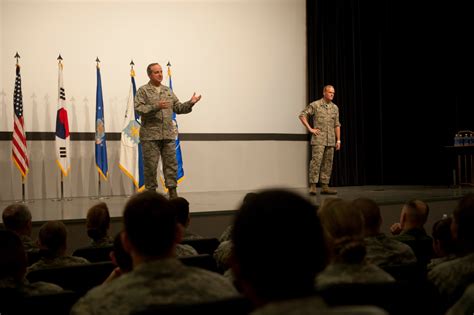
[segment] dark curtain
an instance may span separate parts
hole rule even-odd
[[[323,85],[334,85],[336,92],[334,101],[340,108],[342,148],[335,156],[331,184],[336,186],[351,185],[399,185],[403,184],[446,185],[452,183],[452,165],[445,146],[452,145],[455,132],[464,129],[474,130],[474,106],[471,93],[474,88],[472,39],[474,29],[467,2],[456,0],[444,3],[382,0],[378,1],[348,0],[307,0],[308,98],[308,102],[321,98]]]

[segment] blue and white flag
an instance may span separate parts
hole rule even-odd
[[[180,183],[184,178],[184,174],[182,154],[179,137],[178,125],[177,123],[176,116],[177,116],[175,112],[173,112],[172,121],[173,119],[173,124],[175,125],[177,133],[176,134],[175,145],[176,157],[178,166],[177,173],[177,182]],[[169,86],[172,91],[173,89],[171,70],[171,65],[168,61],[167,68],[168,75],[169,81]],[[159,166],[161,174],[161,180],[163,184],[163,188],[164,186],[164,177],[161,159],[160,158],[159,165]]]
[[[144,174],[142,152],[141,144],[139,139],[140,123],[139,121],[140,117],[135,111],[134,106],[134,99],[136,92],[135,73],[133,69],[131,69],[131,82],[125,115],[121,136],[119,167],[132,181],[135,187],[140,191],[144,189]]]
[[[107,180],[108,174],[107,148],[106,143],[105,123],[104,118],[104,109],[102,89],[101,78],[99,64],[97,64],[97,79],[96,102],[96,117],[95,124],[96,128],[95,137],[95,155],[96,165],[99,173],[101,177],[105,180]]]

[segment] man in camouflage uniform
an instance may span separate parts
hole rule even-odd
[[[48,221],[42,225],[39,231],[39,243],[41,250],[41,258],[29,267],[28,268],[28,272],[40,269],[61,267],[84,264],[89,264],[90,262],[86,259],[81,257],[71,256],[66,254],[67,248],[67,229],[64,223],[60,221]]]
[[[366,257],[367,261],[380,267],[408,265],[417,264],[417,259],[413,251],[410,246],[394,239],[381,232],[382,218],[379,206],[372,200],[367,198],[359,198],[352,201],[352,206],[358,211],[362,213],[364,220],[364,240],[366,244],[366,248],[367,252]]]
[[[51,283],[41,282],[29,283],[25,276],[27,263],[25,251],[18,235],[11,231],[5,230],[0,230],[0,289],[5,290],[11,289],[26,296],[38,295],[52,293],[56,293],[64,290],[60,287]]]
[[[312,135],[311,141],[312,151],[312,157],[309,169],[310,194],[314,195],[317,193],[316,188],[316,184],[320,182],[322,189],[320,194],[336,194],[337,191],[330,189],[328,185],[330,180],[332,169],[334,150],[340,150],[341,145],[340,136],[340,131],[339,112],[338,107],[332,102],[335,92],[334,86],[328,85],[323,88],[323,98],[311,103],[300,113],[299,118],[303,124]],[[308,119],[311,115],[313,118],[313,127],[309,126]]]
[[[185,114],[191,112],[193,106],[202,98],[194,93],[189,101],[181,103],[170,88],[161,84],[163,78],[162,67],[157,63],[152,63],[147,68],[147,73],[150,79],[148,83],[138,89],[135,99],[135,110],[141,115],[141,126],[139,136],[142,147],[144,167],[145,187],[149,190],[154,190],[158,187],[157,180],[157,169],[160,157],[162,157],[163,171],[165,179],[165,185],[168,189],[170,198],[176,198],[177,194],[176,190],[177,184],[177,167],[175,140],[177,137],[177,128],[173,119],[173,112],[177,114]]]
[[[70,314],[130,314],[140,309],[152,305],[210,302],[214,300],[237,297],[238,293],[230,281],[221,275],[201,268],[186,266],[177,259],[175,253],[177,243],[181,240],[183,231],[181,225],[177,223],[173,207],[165,197],[153,191],[146,191],[133,196],[127,203],[123,212],[124,229],[121,235],[123,247],[132,257],[133,265],[133,270],[101,286],[95,288],[90,291],[73,306]]]
[[[19,236],[22,242],[26,252],[38,252],[39,248],[36,243],[36,242],[31,239],[32,229],[32,218],[31,213],[27,206],[23,204],[11,204],[4,209],[2,214],[2,218],[5,228],[13,232]]]

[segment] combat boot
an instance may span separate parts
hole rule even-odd
[[[168,191],[169,195],[169,199],[174,199],[178,198],[178,194],[177,193],[176,187],[170,187]]]
[[[337,191],[333,189],[330,189],[328,185],[329,184],[321,184],[321,194],[333,195],[338,193],[337,192]]]
[[[312,183],[310,184],[309,193],[311,195],[316,195],[317,193],[317,191],[316,184]]]

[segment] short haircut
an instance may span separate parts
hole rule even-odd
[[[38,238],[40,243],[42,247],[46,247],[47,251],[47,254],[55,256],[59,254],[61,250],[66,249],[67,239],[67,229],[65,225],[62,221],[48,221],[42,225],[39,231]]]
[[[177,229],[177,222],[174,209],[170,202],[162,195],[152,191],[145,191],[132,196],[125,206],[123,217],[124,223],[124,228],[131,243],[140,254],[146,256],[158,256],[166,254],[170,251],[174,243]]]
[[[152,63],[148,65],[147,67],[147,71],[148,77],[152,72],[151,68],[156,65],[159,65],[159,63]]]
[[[2,218],[5,228],[12,231],[17,231],[22,229],[30,222],[32,218],[31,213],[27,206],[23,204],[11,204],[4,209],[2,214]]]
[[[405,207],[406,211],[405,212],[409,220],[420,224],[422,225],[426,223],[430,210],[428,204],[421,200],[416,199],[412,199],[405,203]]]
[[[0,279],[14,278],[17,281],[22,281],[25,273],[26,273],[27,260],[24,248],[22,243],[18,235],[11,231],[5,230],[0,230]]]
[[[367,198],[358,198],[354,200],[353,199],[352,204],[354,208],[362,213],[364,220],[364,228],[368,231],[375,231],[379,230],[382,220],[380,208],[374,200]]]
[[[233,258],[239,271],[239,277],[250,283],[258,296],[267,300],[277,300],[306,295],[313,291],[315,275],[327,265],[327,251],[321,226],[314,206],[306,199],[292,192],[276,189],[262,191],[249,200],[242,203],[234,221],[232,236],[233,248]]]
[[[189,203],[185,198],[181,197],[176,197],[178,198],[171,199],[170,202],[174,207],[175,208],[177,221],[179,223],[185,227],[187,226],[189,215]]]
[[[434,223],[432,229],[432,234],[433,240],[438,241],[442,250],[447,253],[451,253],[455,252],[455,243],[452,237],[451,230],[452,217],[447,217],[439,220]]]
[[[133,266],[133,264],[131,256],[124,250],[121,239],[121,232],[120,232],[114,237],[113,248],[114,256],[117,263],[121,270],[125,271],[127,272],[132,270]]]
[[[453,218],[457,227],[457,240],[460,244],[460,249],[464,250],[468,252],[473,252],[474,250],[474,193],[471,193],[464,196],[459,202],[457,206],[453,212]]]
[[[110,226],[110,216],[107,204],[103,202],[100,202],[89,209],[87,213],[86,220],[87,233],[90,238],[97,241],[107,236],[107,233]]]

